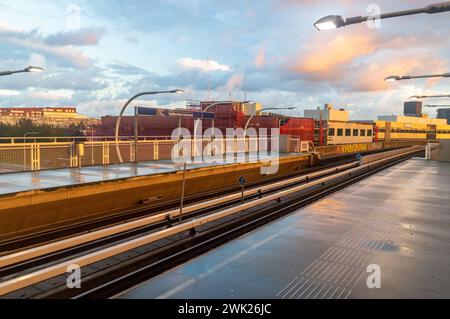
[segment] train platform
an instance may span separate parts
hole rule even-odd
[[[0,196],[10,194],[38,190],[43,190],[74,186],[93,183],[98,183],[137,177],[178,172],[183,170],[183,165],[177,164],[170,160],[161,160],[157,161],[134,163],[119,164],[113,165],[89,166],[80,168],[67,168],[29,172],[24,172],[0,174]],[[186,165],[188,170],[226,165],[226,161],[217,161],[213,163],[207,160],[197,163],[194,161]],[[276,157],[267,155],[248,155],[247,162],[267,161]],[[278,156],[283,157],[297,155],[303,155],[298,153],[292,154],[285,153]],[[239,163],[238,156],[235,161]]]
[[[433,162],[415,158],[387,169],[285,217],[226,244],[127,291],[115,297],[120,299],[175,298],[180,299],[237,298],[326,299],[393,298],[450,298],[450,211],[450,163]]]

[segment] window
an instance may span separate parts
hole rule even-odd
[[[346,129],[345,132],[346,137],[347,136],[351,136],[351,129]]]
[[[334,128],[330,128],[329,131],[329,136],[335,136],[335,129]]]
[[[353,136],[358,136],[358,129],[354,129],[353,132]]]
[[[343,129],[338,129],[337,132],[337,136],[343,136]]]
[[[366,130],[362,129],[360,132],[360,136],[365,137],[366,135]]]
[[[373,136],[372,130],[367,130],[367,136],[371,137],[372,136]]]

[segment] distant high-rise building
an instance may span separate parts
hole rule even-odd
[[[414,101],[410,102],[405,102],[404,105],[404,115],[407,116],[418,117],[422,117],[422,111],[423,103],[420,101]]]
[[[438,109],[438,118],[441,119],[446,119],[448,124],[450,124],[450,108],[447,108],[443,109]]]

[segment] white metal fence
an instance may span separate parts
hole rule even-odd
[[[0,138],[0,173],[5,173],[75,167],[116,164],[120,162],[116,150],[116,143],[114,139],[109,137],[95,138],[70,138],[66,137],[48,138],[31,138]],[[271,138],[260,139],[256,138],[243,138],[208,140],[199,141],[189,140],[180,141],[162,137],[155,138],[149,137],[140,137],[136,147],[134,138],[122,137],[118,143],[122,158],[124,163],[165,160],[171,160],[174,153],[183,157],[181,148],[189,147],[191,157],[200,156],[215,156],[219,154],[235,154],[243,152],[250,153],[271,150]]]

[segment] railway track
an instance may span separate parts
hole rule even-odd
[[[45,244],[0,257],[0,295],[15,298],[99,298],[108,297],[139,281],[144,280],[248,231],[292,211],[326,195],[398,162],[423,153],[423,149],[406,149],[386,158],[376,158],[368,164],[362,165],[358,162],[352,162],[249,189],[245,193],[245,201],[241,204],[241,193],[235,193],[190,205],[185,208],[182,223],[178,222],[179,210],[172,210],[58,241]],[[82,271],[83,289],[66,289],[67,267],[74,264],[79,265]]]
[[[29,235],[17,237],[11,240],[0,241],[0,256],[13,253],[13,252],[55,241],[81,234],[90,232],[114,225],[118,225],[127,221],[137,219],[163,211],[175,208],[179,205],[179,201],[174,201],[170,202],[166,202],[156,205],[139,207],[125,211],[116,212],[104,217],[97,219],[57,228],[50,230]],[[328,158],[320,162],[318,166],[304,170],[300,173],[304,174],[313,173],[325,169],[352,162],[356,159],[354,153],[340,156],[336,159]],[[234,192],[239,191],[240,187],[236,186],[202,193],[185,199],[185,204],[189,204],[221,196],[227,195]],[[255,182],[249,181],[249,187],[256,187],[279,181],[296,176],[299,173],[295,173]],[[386,150],[377,150],[365,153],[365,155],[370,155],[380,153]]]

